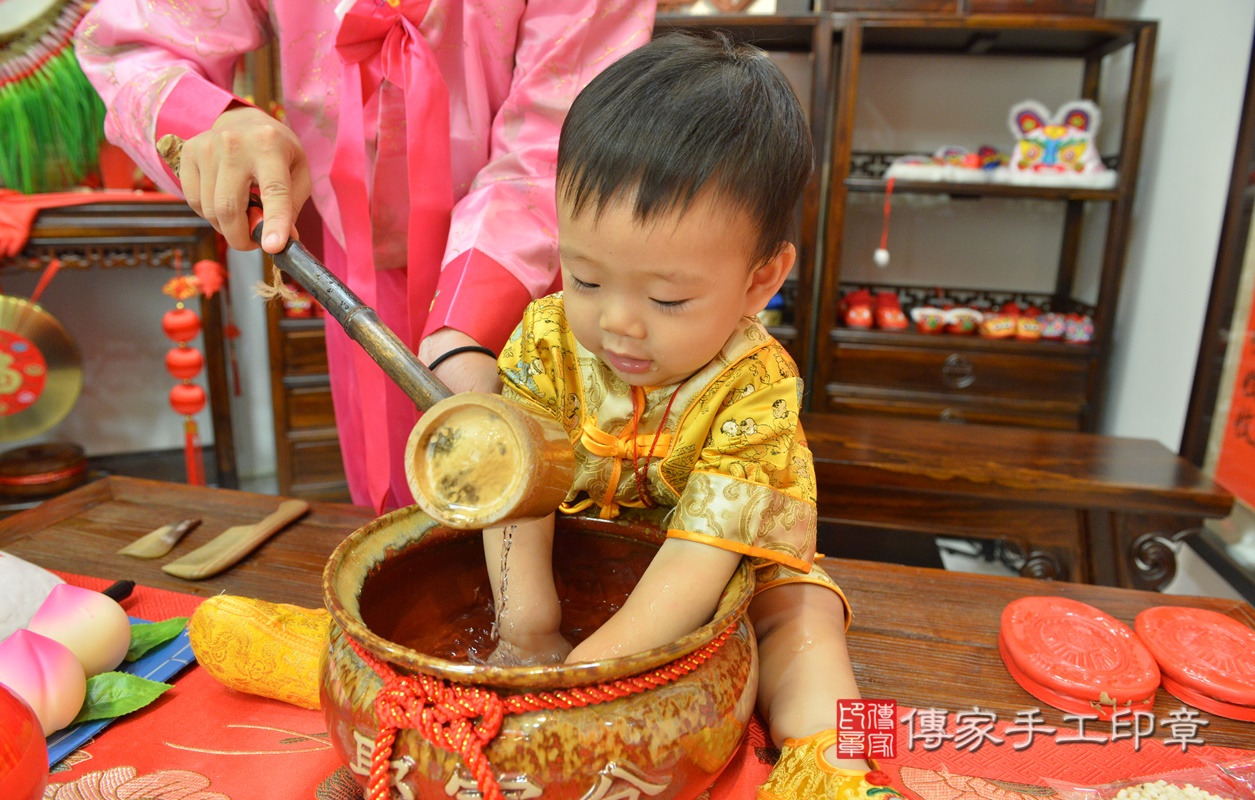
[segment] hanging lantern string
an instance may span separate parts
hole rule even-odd
[[[894,187],[895,177],[889,177],[886,182],[886,187],[883,211],[883,222],[880,243],[881,248],[887,250],[890,217],[891,213],[891,199]]]
[[[40,297],[62,266],[62,261],[54,256],[44,270],[39,280],[30,297],[30,302],[34,303],[38,303]]]
[[[229,288],[224,291],[223,302],[225,314],[224,339],[229,359],[233,395],[238,398],[242,396],[239,366],[235,344],[240,335],[240,331],[235,322],[231,294]],[[218,264],[222,265],[224,276],[229,276],[227,256],[227,245],[225,239],[219,234],[216,238]]]
[[[200,294],[199,282],[195,276],[183,273],[182,250],[175,250],[174,259],[177,275],[164,283],[163,292],[175,300],[175,308],[165,313],[162,319],[163,332],[177,345],[166,353],[165,362],[168,372],[180,382],[171,389],[169,400],[173,409],[184,416],[184,445],[187,482],[193,485],[205,485],[203,450],[194,415],[204,408],[206,401],[205,389],[192,381],[203,369],[204,359],[199,350],[189,344],[201,330],[201,321],[195,312],[185,306],[185,301]]]
[[[889,226],[891,213],[891,199],[894,187],[895,177],[889,177],[886,181],[886,186],[883,210],[883,220],[879,248],[875,251],[873,260],[876,266],[883,268],[888,266],[890,258],[888,247]]]

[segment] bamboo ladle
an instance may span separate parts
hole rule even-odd
[[[404,456],[407,482],[420,508],[445,526],[472,530],[500,523],[542,517],[552,512],[566,496],[574,476],[574,454],[565,430],[557,422],[496,395],[481,393],[452,394],[381,319],[299,242],[291,238],[283,250],[272,256],[275,264],[308,291],[419,408],[425,412],[411,432]],[[156,147],[177,177],[183,141],[172,134],[159,139]],[[255,197],[248,210],[251,239],[261,244],[262,210]]]

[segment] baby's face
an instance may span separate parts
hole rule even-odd
[[[743,316],[757,313],[771,296],[756,286],[751,265],[756,231],[745,214],[703,194],[681,215],[662,218],[642,226],[633,217],[630,202],[607,207],[596,221],[591,211],[573,219],[569,203],[559,201],[559,237],[566,315],[572,331],[580,344],[607,363],[628,385],[657,387],[679,383],[701,369],[716,356]]]

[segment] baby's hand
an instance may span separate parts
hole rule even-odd
[[[527,642],[511,642],[502,640],[487,660],[488,665],[506,667],[525,666],[541,666],[553,664],[561,664],[572,650],[572,646],[558,633],[528,637]]]

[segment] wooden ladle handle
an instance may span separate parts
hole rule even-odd
[[[364,304],[360,298],[316,259],[296,239],[290,239],[284,249],[272,256],[274,263],[308,291],[420,409],[425,410],[453,394],[382,321],[374,309]],[[168,133],[157,142],[157,149],[170,167],[178,175],[183,139]],[[255,199],[250,203],[249,222],[252,239],[261,244],[261,203]]]

